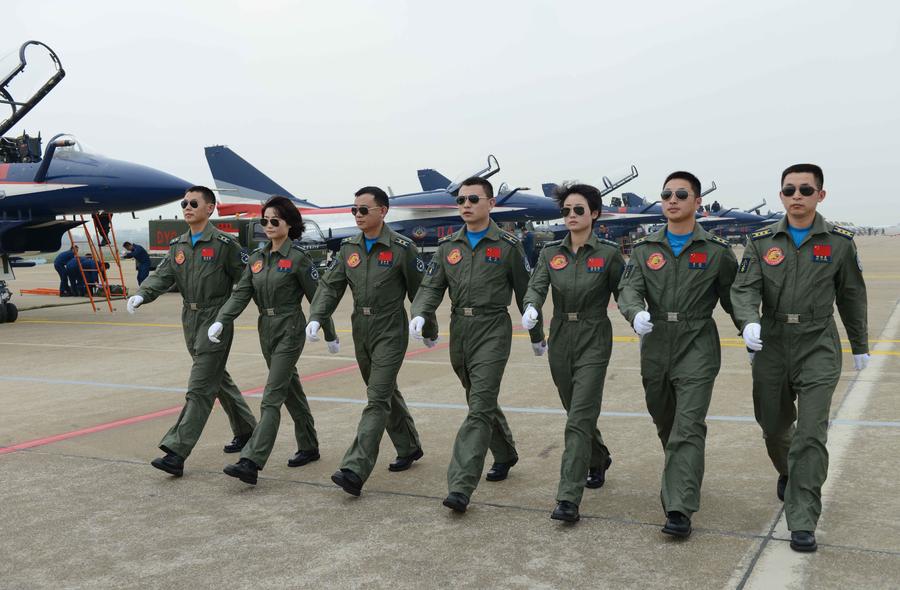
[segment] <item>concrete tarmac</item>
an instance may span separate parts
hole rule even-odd
[[[481,482],[466,515],[455,515],[441,505],[452,443],[466,411],[463,391],[450,366],[447,348],[449,304],[438,310],[443,340],[431,351],[413,340],[398,381],[420,431],[425,457],[405,473],[389,473],[386,466],[396,453],[385,435],[377,466],[359,498],[351,498],[329,480],[353,438],[366,393],[353,359],[349,292],[334,317],[343,344],[339,355],[329,355],[323,343],[307,344],[298,366],[320,435],[321,461],[293,469],[285,463],[295,450],[291,421],[285,410],[272,458],[254,488],[222,474],[223,466],[237,459],[221,451],[232,436],[222,409],[217,405],[181,479],[150,468],[160,438],[180,412],[190,364],[180,329],[181,296],[171,293],[129,315],[122,300],[114,302],[115,311],[48,296],[20,296],[17,289],[56,286],[52,265],[18,270],[15,302],[22,308],[18,323],[0,325],[0,524],[0,588],[487,587],[795,588],[900,587],[900,497],[895,489],[900,470],[900,268],[897,238],[859,237],[868,290],[872,366],[855,373],[846,340],[842,377],[834,396],[829,446],[831,462],[815,555],[792,553],[775,488],[776,478],[752,412],[750,367],[743,344],[723,310],[715,311],[722,341],[722,365],[709,414],[705,481],[691,539],[679,542],[659,532],[664,519],[658,497],[663,453],[644,403],[636,336],[616,310],[611,310],[615,339],[599,425],[614,460],[603,489],[584,491],[581,522],[573,526],[550,521],[558,479],[565,418],[545,358],[534,358],[525,331],[517,330],[500,397],[522,458],[504,483]],[[257,416],[266,370],[257,341],[255,305],[240,316],[228,368]],[[513,305],[513,326],[521,320]],[[135,270],[124,267],[132,284]]]

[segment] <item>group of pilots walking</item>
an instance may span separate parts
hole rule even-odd
[[[601,194],[587,184],[562,184],[555,195],[569,235],[544,247],[533,271],[518,238],[500,229],[489,216],[495,202],[492,184],[476,176],[463,182],[456,199],[464,227],[443,239],[427,267],[412,242],[385,225],[389,197],[379,187],[360,188],[351,211],[361,232],[345,240],[321,278],[315,262],[292,242],[304,232],[302,215],[287,197],[273,196],[263,205],[261,223],[269,242],[243,259],[239,243],[209,223],[216,197],[206,186],[189,188],[181,204],[190,231],[171,241],[167,257],[128,302],[129,313],[177,286],[183,298],[182,320],[187,348],[193,360],[184,409],[158,446],[166,455],[151,461],[154,467],[179,477],[218,398],[235,434],[223,451],[241,455],[224,473],[253,485],[271,455],[284,404],[293,419],[297,450],[287,463],[295,468],[320,459],[315,425],[295,366],[306,341],[317,342],[321,331],[332,354],[341,347],[331,317],[349,285],[353,297],[352,328],[354,351],[369,397],[353,440],[331,480],[349,494],[359,496],[375,465],[385,430],[398,453],[388,470],[405,471],[424,456],[419,435],[396,382],[410,336],[433,348],[439,338],[435,313],[448,290],[451,306],[449,360],[465,391],[469,411],[457,434],[448,471],[448,494],[442,504],[463,514],[481,478],[488,449],[494,459],[485,479],[502,482],[519,459],[512,433],[497,400],[514,330],[508,310],[513,295],[537,357],[548,353],[551,375],[567,414],[559,483],[552,519],[576,523],[584,488],[603,487],[612,458],[597,426],[612,345],[612,327],[607,312],[611,296],[640,339],[641,372],[646,401],[665,454],[660,497],[666,520],[661,532],[681,538],[691,535],[691,517],[699,508],[704,467],[706,416],[720,363],[720,341],[712,310],[720,303],[744,339],[752,363],[754,412],[777,475],[776,494],[784,502],[793,550],[813,551],[828,460],[826,444],[830,402],[841,372],[841,345],[833,314],[835,302],[847,332],[857,371],[868,364],[866,289],[852,232],[828,222],[815,210],[825,197],[821,167],[799,163],[782,172],[780,195],[786,214],[779,222],[752,234],[739,263],[728,242],[702,229],[694,216],[701,203],[699,179],[687,172],[672,172],[660,192],[666,227],[635,242],[628,262],[615,242],[598,238],[592,230],[601,213]],[[235,319],[253,299],[257,306],[260,345],[269,370],[258,423],[225,368]],[[553,292],[549,344],[544,334],[542,312],[549,291]],[[303,296],[310,301],[308,322],[300,305]],[[411,300],[411,320],[403,303]]]

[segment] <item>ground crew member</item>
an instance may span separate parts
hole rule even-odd
[[[503,481],[518,460],[512,434],[497,402],[500,384],[511,347],[512,329],[508,309],[513,291],[520,311],[524,311],[523,301],[531,269],[519,240],[496,225],[488,215],[495,204],[493,188],[489,181],[478,176],[463,181],[456,200],[465,227],[442,240],[412,305],[410,331],[415,338],[422,338],[427,315],[433,313],[441,302],[445,289],[449,289],[451,303],[450,346],[451,363],[465,389],[469,412],[458,432],[448,470],[448,495],[442,503],[456,512],[465,512],[480,477],[488,447],[495,461],[485,478],[489,481]],[[538,323],[530,332],[534,353],[540,357],[546,349],[542,326]]]
[[[78,254],[78,245],[72,245],[71,249],[61,252],[54,260],[54,268],[60,278],[59,293],[59,297],[68,297],[74,295],[73,287],[69,279],[69,275],[67,269],[67,264],[75,258]]]
[[[151,264],[149,255],[145,248],[138,244],[134,244],[126,241],[122,244],[126,252],[122,257],[126,259],[132,258],[136,261],[137,275],[138,286],[142,284],[149,274]]]
[[[695,213],[701,203],[699,179],[687,172],[674,172],[666,179],[661,196],[663,213],[667,219],[666,227],[635,242],[631,258],[624,271],[618,301],[619,309],[641,337],[641,372],[648,410],[652,417],[665,453],[665,464],[661,485],[661,500],[667,519],[662,533],[685,538],[691,534],[691,515],[700,508],[700,490],[703,478],[706,429],[705,421],[716,376],[720,367],[720,344],[716,325],[711,316],[717,302],[731,315],[730,289],[737,269],[736,259],[728,242],[707,232],[696,222]]]
[[[778,497],[785,502],[786,523],[791,531],[791,547],[797,551],[816,551],[815,531],[821,510],[821,487],[827,477],[828,455],[826,445],[831,399],[841,373],[841,345],[833,314],[835,301],[849,338],[856,371],[868,365],[867,298],[861,265],[851,231],[827,222],[815,209],[825,199],[822,168],[812,164],[796,164],[783,171],[780,196],[787,215],[777,223],[751,234],[732,291],[735,314],[751,356],[755,418],[761,427],[768,453],[779,475],[776,489]]]
[[[256,424],[255,418],[225,368],[233,336],[232,328],[225,330],[220,343],[211,343],[207,336],[207,330],[243,272],[240,246],[234,239],[208,222],[215,208],[215,196],[208,187],[196,186],[187,190],[181,205],[189,231],[170,241],[169,251],[152,276],[148,277],[135,295],[128,300],[127,309],[131,314],[143,303],[152,301],[176,285],[183,298],[182,322],[185,342],[193,360],[185,405],[177,421],[162,439],[159,448],[167,454],[150,462],[154,467],[176,476],[183,475],[184,461],[192,451],[210,414],[214,401],[217,397],[229,418],[235,439],[222,450],[226,452],[239,452],[249,439]]]
[[[290,200],[282,196],[273,196],[263,205],[261,223],[269,242],[251,254],[242,278],[208,330],[208,339],[217,344],[226,327],[233,330],[233,321],[248,305],[252,296],[259,310],[258,329],[260,344],[269,372],[262,398],[259,423],[241,454],[239,461],[224,468],[226,474],[252,485],[257,483],[258,473],[265,465],[272,451],[281,419],[281,405],[285,405],[293,420],[298,451],[287,463],[292,467],[304,465],[320,458],[314,421],[295,366],[305,344],[304,332],[306,321],[300,304],[304,295],[311,301],[316,289],[319,274],[315,264],[308,254],[291,242],[302,237],[304,226],[301,214]],[[337,353],[340,345],[331,321],[324,325],[330,352]]]
[[[618,296],[618,287],[625,263],[617,243],[598,238],[591,230],[601,211],[601,195],[596,187],[580,184],[562,184],[554,193],[569,233],[565,239],[548,243],[542,249],[524,300],[526,307],[522,320],[524,329],[534,329],[551,285],[553,292],[553,317],[550,330],[549,359],[551,373],[567,416],[556,506],[551,515],[552,519],[573,522],[579,521],[579,507],[584,487],[599,488],[604,484],[606,471],[612,462],[597,425],[606,373],[612,349],[612,328],[607,312],[610,295]]]
[[[374,468],[383,434],[386,429],[397,452],[397,459],[388,466],[390,471],[404,471],[423,455],[417,430],[396,382],[408,343],[408,319],[403,302],[404,298],[414,299],[424,272],[424,265],[411,241],[395,232],[383,222],[389,208],[388,195],[378,187],[368,186],[357,190],[351,210],[360,233],[344,240],[329,270],[325,273],[310,309],[310,321],[307,327],[307,339],[317,341],[320,322],[331,317],[349,284],[355,307],[351,317],[355,353],[367,390],[368,402],[362,413],[355,438],[344,457],[339,470],[332,475],[332,481],[348,493],[357,496]],[[432,315],[426,333],[431,347],[437,339],[437,326]]]

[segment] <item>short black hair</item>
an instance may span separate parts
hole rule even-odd
[[[809,173],[813,174],[816,183],[816,187],[818,190],[822,189],[824,182],[824,176],[822,168],[817,165],[809,163],[801,163],[787,167],[782,173],[781,180],[782,186],[787,175],[793,173]]]
[[[215,195],[212,190],[205,186],[199,185],[190,188],[185,191],[186,195],[188,193],[195,192],[200,193],[208,204],[216,204],[216,199]]]
[[[127,248],[130,246],[132,246],[132,243],[128,241],[126,241],[122,243],[123,247]]]
[[[579,194],[585,198],[589,206],[591,212],[596,211],[600,211],[602,206],[602,198],[599,189],[591,185],[570,182],[558,185],[554,190],[553,196],[561,209],[564,204],[566,198],[572,194]]]
[[[261,211],[262,216],[268,208],[274,208],[278,212],[278,216],[286,222],[289,226],[288,237],[292,240],[300,239],[305,229],[305,224],[299,211],[293,202],[285,196],[275,195],[267,200],[263,205]]]
[[[485,193],[488,198],[494,198],[494,190],[492,185],[487,179],[480,177],[470,177],[463,181],[460,186],[481,186]]]
[[[672,179],[679,179],[687,181],[690,185],[692,190],[697,198],[701,197],[701,184],[698,178],[690,172],[682,171],[675,171],[668,175],[664,182],[663,187]]]
[[[390,207],[388,195],[381,188],[374,186],[364,186],[354,193],[354,197],[358,197],[364,194],[371,194],[374,198],[375,201],[378,206],[382,206],[388,208]]]

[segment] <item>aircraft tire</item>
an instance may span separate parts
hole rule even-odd
[[[6,304],[2,303],[0,303],[0,324],[5,323],[6,321],[7,312],[6,308]]]
[[[5,307],[5,320],[7,323],[11,323],[15,322],[18,316],[18,309],[14,304],[10,303],[6,303],[4,307]]]

